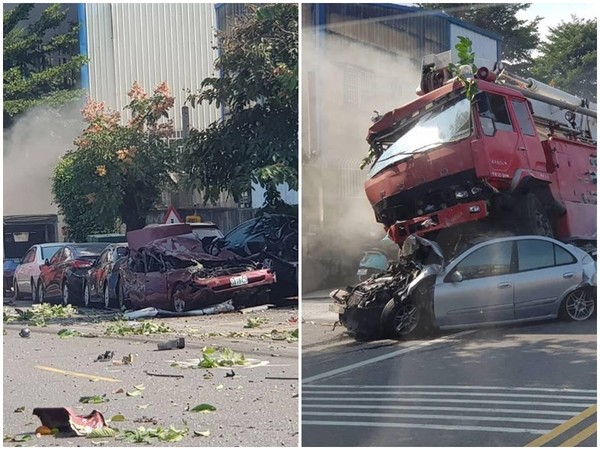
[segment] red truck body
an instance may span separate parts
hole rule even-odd
[[[399,244],[412,232],[435,239],[442,230],[467,228],[472,223],[486,224],[483,228],[502,228],[521,234],[551,235],[564,241],[594,243],[596,239],[596,142],[589,129],[595,134],[595,112],[585,108],[569,107],[562,109],[558,103],[546,104],[538,96],[533,103],[522,91],[506,85],[478,79],[478,95],[471,101],[465,97],[462,81],[452,81],[383,116],[370,128],[367,140],[377,156],[365,185],[366,194],[375,212],[376,219],[383,224],[390,237]],[[593,119],[579,111],[587,111]]]

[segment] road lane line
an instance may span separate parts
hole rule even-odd
[[[563,423],[563,420],[551,419],[529,418],[514,417],[488,416],[451,415],[425,414],[406,414],[384,413],[368,413],[362,412],[358,414],[355,412],[337,412],[327,411],[321,412],[315,411],[311,412],[307,411],[303,411],[302,416],[309,416],[346,417],[357,417],[355,416],[378,418],[376,417],[391,418],[429,419],[459,420],[482,421],[507,422],[528,423],[538,423],[559,424]]]
[[[470,408],[451,406],[452,407],[433,406],[387,405],[367,405],[345,404],[302,404],[303,410],[312,409],[369,409],[412,410],[456,411],[475,412],[500,413],[517,413],[528,414],[551,415],[571,417],[575,416],[579,411],[575,412],[571,411],[551,411],[532,409],[534,410],[518,409],[486,408]]]
[[[556,395],[540,394],[525,394],[491,393],[448,392],[440,392],[418,391],[404,392],[400,391],[396,392],[392,391],[390,392],[364,391],[356,392],[355,390],[351,391],[343,391],[335,390],[329,391],[317,390],[313,391],[306,387],[303,391],[303,395],[310,394],[349,394],[372,395],[420,395],[441,396],[460,396],[483,397],[505,397],[510,398],[514,397],[519,398],[546,398],[557,399]],[[561,394],[558,398],[572,400],[595,401],[597,397],[569,396],[562,396]]]
[[[543,434],[549,432],[547,430],[520,428],[499,427],[468,426],[433,424],[407,423],[364,422],[329,421],[302,421],[302,425],[329,426],[370,427],[383,428],[400,428],[423,429],[455,430],[462,431],[506,432],[507,433],[522,433]]]
[[[447,336],[429,341],[426,341],[410,347],[406,347],[396,351],[382,355],[343,367],[309,377],[303,378],[303,383],[306,384],[319,380],[332,377],[359,368],[395,357],[404,354],[418,350],[438,343],[451,342],[456,338],[474,333],[478,330],[468,330]]]
[[[498,390],[521,391],[551,392],[580,393],[597,393],[597,390],[558,388],[539,388],[517,387],[489,386],[469,386],[447,385],[370,385],[332,385],[315,384],[306,387],[313,388],[328,388],[377,389],[432,389],[485,390]]]
[[[103,381],[114,382],[122,382],[116,379],[103,377],[101,376],[87,374],[76,372],[68,371],[50,367],[36,365],[34,367],[39,369],[58,373],[62,374],[91,379]]]
[[[563,432],[568,430],[596,412],[597,408],[597,404],[589,407],[576,416],[570,419],[557,427],[546,434],[532,441],[525,446],[528,447],[536,447],[541,446],[550,441],[556,437]]]
[[[343,397],[343,401],[356,401],[363,402],[367,401],[386,402],[417,402],[440,403],[484,403],[489,404],[491,400],[458,399],[409,399],[403,398],[395,399],[383,398],[379,399],[355,397]],[[557,406],[568,407],[585,407],[589,405],[589,403],[572,403],[550,402],[532,402],[504,401],[494,400],[492,404],[521,405]],[[304,403],[308,401],[339,401],[341,397],[307,397],[303,395],[302,402]]]
[[[597,423],[595,423],[573,436],[558,446],[561,447],[573,447],[584,441],[586,439],[596,433],[597,429]]]

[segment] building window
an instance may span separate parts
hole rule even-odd
[[[344,70],[343,90],[344,102],[345,105],[357,105],[368,101],[373,97],[374,89],[374,75],[371,71],[349,65],[347,65]]]

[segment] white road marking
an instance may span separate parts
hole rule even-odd
[[[432,397],[437,396],[454,396],[489,397],[505,397],[528,398],[549,398],[554,399],[558,398],[562,399],[575,400],[596,401],[596,397],[570,396],[560,396],[545,394],[516,394],[494,393],[490,393],[450,392],[438,392],[418,391],[404,392],[398,391],[394,392],[372,391],[349,391],[327,390],[329,391],[317,390],[313,391],[305,388],[303,391],[303,395],[312,394],[337,394],[384,395],[427,395]]]
[[[386,405],[367,405],[345,404],[304,404],[303,409],[374,409],[420,410],[447,411],[483,412],[488,413],[517,413],[528,414],[553,415],[571,417],[577,414],[581,410],[573,411],[560,411],[529,409],[514,409],[492,408],[471,408],[450,406],[452,407],[434,406]]]
[[[361,412],[359,417],[373,417],[396,418],[434,419],[461,420],[482,421],[529,423],[537,423],[560,424],[565,420],[531,418],[509,417],[481,416],[469,416],[425,414],[406,414],[384,413],[369,413]],[[315,411],[311,412],[304,411],[302,416],[312,416],[355,417],[358,415],[354,412],[319,412]]]
[[[418,344],[395,351],[346,366],[335,369],[303,379],[303,383],[306,384],[319,380],[332,377],[344,373],[372,364],[389,359],[430,346],[440,343],[451,342],[456,338],[474,333],[478,330],[467,330],[447,336],[429,341],[422,342]]]
[[[397,399],[383,398],[379,399],[354,397],[344,397],[343,401],[354,401],[363,402],[367,401],[388,402],[417,402],[440,403],[490,403],[489,399],[476,400],[474,399],[439,399],[417,398],[412,399],[402,398]],[[545,402],[531,402],[509,401],[494,400],[493,404],[520,405],[556,406],[569,407],[589,407],[589,403],[577,403]],[[339,400],[339,397],[303,397],[302,400],[303,403],[311,401],[326,401]]]
[[[471,426],[466,426],[443,424],[398,423],[370,422],[324,421],[302,421],[302,425],[327,426],[369,427],[384,428],[400,428],[423,429],[455,430],[464,431],[498,432],[515,433],[529,433],[542,435],[547,433],[551,430],[531,429],[521,428],[499,427]]]
[[[441,385],[363,385],[332,385],[314,384],[306,387],[315,388],[342,388],[361,389],[365,388],[370,389],[439,389],[492,390],[525,391],[550,392],[581,393],[596,393],[596,390],[585,389],[553,388],[518,387],[496,386],[485,386]]]

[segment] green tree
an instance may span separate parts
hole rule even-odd
[[[145,217],[160,198],[162,189],[172,183],[170,173],[173,169],[174,151],[165,139],[173,135],[172,121],[162,121],[175,102],[164,82],[156,88],[150,97],[136,81],[129,93],[130,103],[126,108],[132,112],[132,119],[125,125],[121,125],[119,113],[106,109],[104,104],[89,100],[82,111],[87,127],[75,141],[76,149],[69,152],[61,159],[55,168],[52,184],[53,196],[74,240],[84,240],[88,234],[113,231],[117,228],[119,221],[125,224],[128,231],[141,228],[146,224]]]
[[[190,95],[188,99],[192,105],[205,101],[225,110],[224,117],[203,130],[192,130],[184,148],[182,164],[189,183],[204,194],[204,201],[215,203],[222,192],[227,192],[237,201],[250,190],[251,182],[257,183],[266,189],[265,208],[275,210],[284,205],[276,188],[278,184],[286,183],[293,189],[297,189],[298,177],[298,4],[270,4],[260,6],[248,5],[246,13],[235,21],[227,32],[220,31],[216,34],[220,54],[215,63],[215,68],[220,71],[221,77],[213,77],[203,80],[200,91]]]
[[[76,89],[79,70],[86,62],[86,57],[76,54],[78,39],[78,27],[71,23],[68,32],[57,34],[56,30],[65,22],[66,12],[58,4],[54,4],[45,9],[38,20],[25,27],[19,25],[25,20],[28,20],[34,4],[19,4],[12,9],[4,12],[3,25],[4,87],[4,128],[10,127],[16,116],[37,105],[59,106],[82,96],[84,92]],[[66,62],[56,63],[64,58]]]
[[[511,64],[512,70],[518,72],[523,70],[533,59],[533,51],[537,49],[540,39],[538,28],[541,17],[537,17],[530,21],[518,19],[517,12],[528,9],[531,3],[418,3],[422,8],[442,10],[449,15],[469,22],[483,29],[500,34],[503,38],[501,46],[501,57],[503,61]]]
[[[536,59],[530,71],[533,77],[573,94],[597,102],[597,19],[580,19],[573,15],[570,22],[563,21],[555,27],[549,29],[549,34],[546,41],[541,44],[539,48],[541,54]]]

